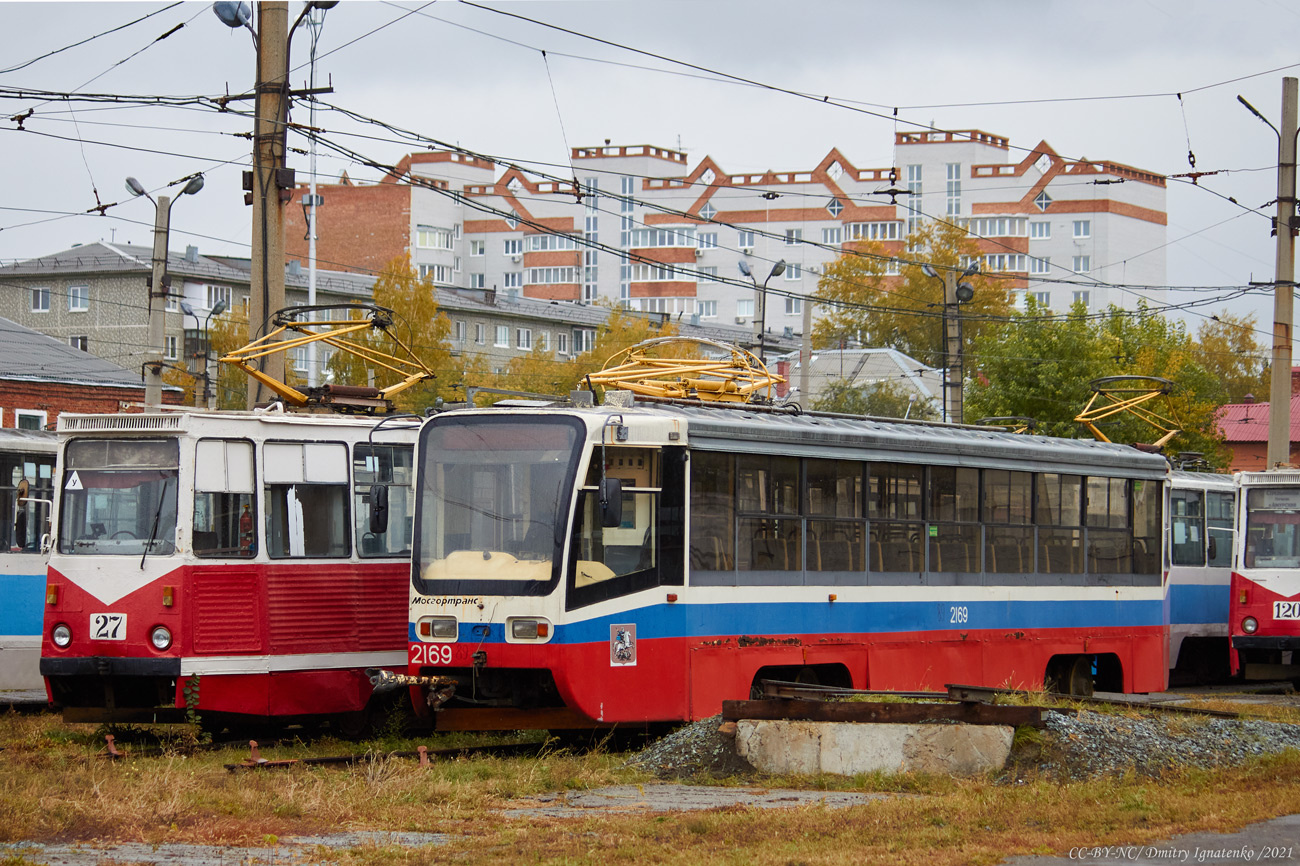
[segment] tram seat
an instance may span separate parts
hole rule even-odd
[[[1047,573],[1059,574],[1078,573],[1082,570],[1077,558],[1078,549],[1071,545],[1056,543],[1045,543],[1040,546],[1040,569]]]
[[[1095,542],[1089,547],[1088,556],[1088,568],[1090,573],[1107,574],[1117,574],[1129,572],[1131,567],[1129,552],[1117,544],[1105,542]]]
[[[969,572],[973,571],[970,555],[970,547],[967,543],[960,541],[946,541],[937,543],[937,561],[934,566],[936,571],[953,572]]]
[[[994,573],[1002,573],[1007,574],[1024,573],[1027,569],[1021,545],[1013,542],[1003,542],[990,545],[990,570]]]
[[[1150,550],[1147,543],[1147,539],[1136,537],[1133,541],[1133,553],[1132,562],[1134,574],[1155,574],[1160,571],[1159,554],[1155,551]]]
[[[919,571],[919,565],[913,543],[905,539],[897,539],[880,543],[881,553],[881,570],[888,572],[904,572]]]
[[[724,571],[732,569],[731,558],[726,549],[720,536],[710,534],[697,537],[691,546],[691,559],[693,567],[703,570],[717,570]]]
[[[850,571],[855,570],[853,543],[845,533],[838,531],[832,531],[813,536],[816,570],[833,571]]]
[[[753,534],[752,559],[752,567],[759,570],[788,570],[788,561],[787,541],[784,536],[767,528],[761,528]]]

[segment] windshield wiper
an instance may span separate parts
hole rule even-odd
[[[150,535],[143,550],[139,568],[143,570],[146,557],[152,546],[155,540],[157,531],[160,521],[161,513],[165,504],[166,489],[167,483],[171,479],[164,477],[160,493],[159,502],[155,515]]]

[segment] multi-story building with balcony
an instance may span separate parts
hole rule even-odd
[[[631,309],[752,328],[757,309],[755,288],[780,260],[787,267],[767,281],[766,329],[777,336],[800,331],[803,300],[815,291],[820,272],[847,247],[874,240],[887,255],[904,256],[907,235],[922,220],[950,220],[968,228],[980,247],[982,271],[1000,273],[1019,304],[1030,294],[1042,305],[1061,311],[1080,301],[1091,309],[1134,306],[1138,297],[1122,286],[1164,284],[1165,182],[1162,176],[1109,161],[1067,160],[1046,143],[1014,150],[1006,138],[975,130],[896,134],[896,166],[860,169],[834,148],[816,165],[803,170],[733,174],[709,156],[692,166],[680,151],[651,146],[580,147],[572,149],[573,180],[540,179],[512,166],[501,171],[482,158],[447,151],[409,154],[378,184],[343,183],[319,188],[325,202],[318,211],[318,262],[331,269],[373,271],[402,254],[441,286],[568,302],[614,299]],[[306,260],[305,217],[299,207],[288,207],[287,256]],[[739,260],[748,262],[752,281],[737,270]]]

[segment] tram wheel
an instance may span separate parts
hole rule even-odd
[[[1091,697],[1094,692],[1094,686],[1091,657],[1084,655],[1054,656],[1048,666],[1045,679],[1045,686],[1049,691],[1077,697]]]

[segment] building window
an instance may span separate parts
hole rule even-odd
[[[802,228],[790,228],[785,230],[785,244],[791,246],[796,245],[802,242]]]
[[[802,313],[803,298],[785,297],[785,313],[788,315],[798,315]]]
[[[1022,254],[990,254],[982,257],[982,269],[987,272],[1023,272],[1027,270],[1027,257]]]
[[[1031,257],[1029,261],[1029,273],[1034,274],[1046,274],[1050,272],[1050,257]]]
[[[1043,190],[1035,199],[1035,204],[1041,211],[1045,212],[1053,201],[1051,197]]]
[[[1073,220],[1073,237],[1077,239],[1091,238],[1091,220]]]
[[[840,245],[842,242],[843,232],[842,227],[837,226],[822,229],[822,243],[828,245]]]
[[[562,331],[556,334],[556,353],[562,355],[568,355],[568,335]]]
[[[527,351],[532,349],[532,334],[531,329],[516,329],[516,348],[520,350]]]
[[[481,345],[485,343],[485,326],[481,323],[475,323],[475,332],[474,343]]]
[[[50,306],[50,291],[48,287],[42,287],[31,289],[31,312],[49,312]]]
[[[528,268],[528,284],[536,285],[573,284],[579,282],[577,269],[570,267],[548,267],[544,268]]]
[[[1025,218],[1015,217],[982,217],[966,220],[966,227],[972,234],[982,237],[1027,237],[1028,222]]]
[[[453,230],[421,225],[416,228],[416,246],[420,248],[449,250],[453,249],[454,234]]]
[[[176,295],[169,292],[165,299],[165,310],[169,312],[175,312],[179,310],[179,297]]]
[[[922,193],[922,180],[923,178],[922,165],[918,164],[907,165],[907,189],[910,196],[920,196]]]
[[[698,248],[702,250],[711,249],[716,249],[718,245],[718,235],[716,231],[697,234],[697,240]]]
[[[220,301],[224,301],[227,309],[232,309],[232,290],[230,286],[208,285],[206,288],[206,308],[210,310],[214,309]]]
[[[482,240],[470,240],[469,245],[469,252],[470,256],[481,256],[485,255],[486,242]]]
[[[81,335],[79,336],[73,336],[69,338],[69,344],[74,348],[84,352],[88,352],[88,335]],[[175,336],[169,339],[175,340]]]
[[[740,230],[738,233],[738,248],[742,250],[752,250],[754,247],[754,241],[755,233],[751,230]]]
[[[39,410],[15,410],[15,427],[19,429],[32,430],[40,430],[44,429],[47,422],[47,412]]]
[[[506,256],[514,256],[522,254],[523,246],[523,242],[521,238],[503,239],[503,251]]]
[[[1048,221],[1031,221],[1029,226],[1031,239],[1050,239],[1051,235],[1051,223]]]
[[[465,322],[461,320],[454,321],[454,340],[459,343],[463,343],[466,337],[467,328]]]
[[[1027,296],[1032,297],[1039,306],[1043,308],[1047,308],[1050,307],[1050,293],[1046,291],[1027,293]]]
[[[549,251],[561,251],[578,249],[574,237],[569,235],[540,234],[538,235],[531,235],[526,239],[527,243],[526,248],[528,252]]]
[[[717,278],[718,270],[717,266],[701,266],[696,269],[698,281],[707,282],[716,282]]]
[[[846,240],[857,241],[861,240],[872,241],[898,241],[901,237],[902,224],[898,221],[880,221],[882,222],[852,223],[844,226],[844,236]]]
[[[718,300],[696,300],[696,315],[703,319],[712,319],[717,318],[718,312]]]
[[[1073,272],[1081,274],[1090,272],[1090,255],[1073,256]]]
[[[1090,306],[1090,291],[1086,290],[1077,290],[1073,292],[1073,303],[1078,304],[1080,303],[1086,308]]]
[[[453,282],[453,272],[451,267],[437,264],[431,265],[421,264],[419,267],[419,275],[422,280],[428,279],[436,283],[448,284]]]
[[[658,248],[697,247],[698,243],[694,227],[676,228],[659,228],[648,227],[632,230],[629,245],[634,248]]]
[[[832,216],[837,218],[844,209],[844,205],[836,198],[833,197],[825,207]]]
[[[179,356],[178,345],[178,338],[175,336],[165,336],[164,341],[164,356],[165,360],[173,361],[177,360]],[[85,340],[84,336],[83,338],[73,338],[74,340],[78,339]],[[84,350],[84,346],[79,347]]]
[[[788,264],[785,271],[784,276],[785,280],[790,281],[800,280],[802,276],[802,264]]]
[[[509,348],[510,344],[510,327],[503,325],[497,325],[495,328],[495,339],[494,346],[504,348]]]
[[[469,274],[469,288],[476,289],[485,289],[485,274]]]
[[[516,288],[522,288],[523,284],[523,277],[522,272],[507,272],[503,274],[503,287],[507,289]]]
[[[306,373],[308,369],[308,365],[307,350],[305,346],[301,346],[289,350],[293,370],[298,373]]]
[[[620,178],[620,186],[621,196],[620,205],[622,213],[629,213],[633,212],[634,204],[633,196],[635,192],[635,178],[628,176],[624,176]]]
[[[89,286],[71,286],[68,290],[68,310],[71,312],[84,312],[89,310]]]
[[[948,216],[955,216],[961,214],[961,163],[947,163],[946,168],[946,195],[947,207],[946,212]]]
[[[737,318],[751,318],[754,314],[754,299],[738,299],[736,303],[736,314]]]
[[[573,348],[575,354],[582,354],[590,351],[595,348],[595,337],[596,333],[595,329],[585,328],[575,328],[573,331]]]
[[[700,216],[705,220],[711,220],[716,216],[717,210],[712,204],[706,202],[704,206],[700,209]]]

